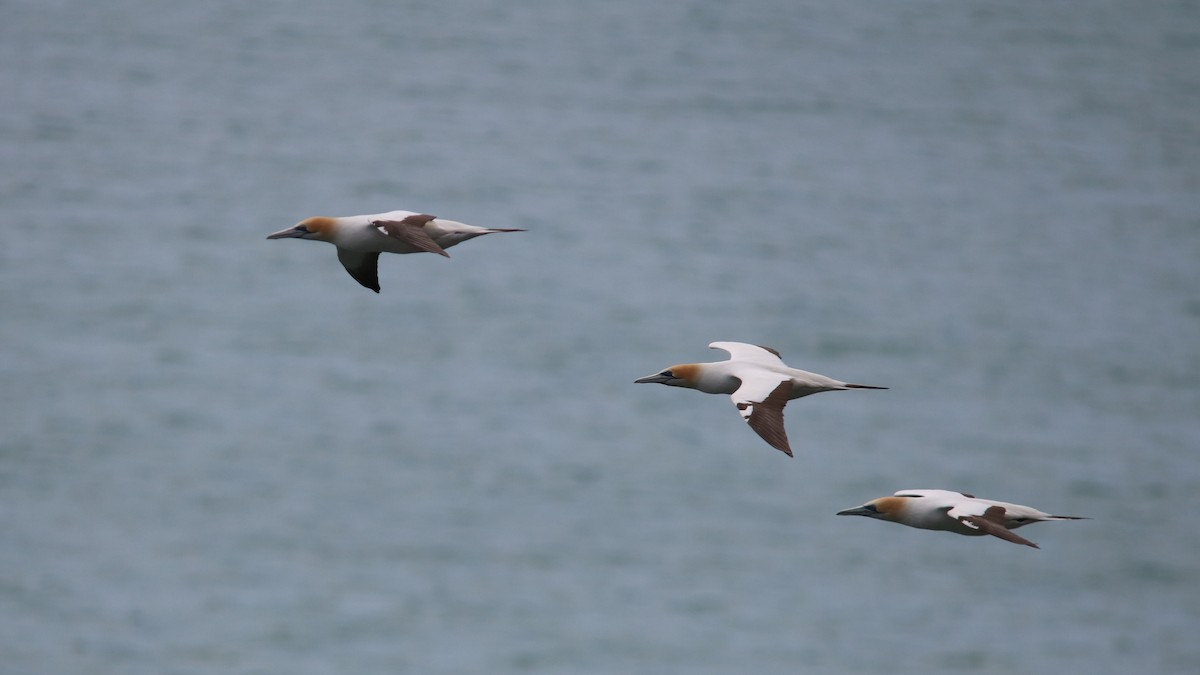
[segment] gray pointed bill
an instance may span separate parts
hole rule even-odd
[[[835,514],[841,516],[846,515],[852,515],[872,517],[878,515],[878,511],[873,505],[865,505],[843,510]]]
[[[634,381],[634,383],[665,383],[672,379],[672,378],[662,373],[656,373],[656,374],[639,378]]]
[[[292,238],[302,238],[311,233],[306,227],[297,225],[299,226],[290,227],[271,234],[266,237],[269,240],[273,239]]]

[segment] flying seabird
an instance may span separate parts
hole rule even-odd
[[[970,494],[940,489],[899,490],[893,495],[872,500],[861,506],[840,511],[836,515],[858,515],[901,524],[916,528],[948,531],[970,536],[991,535],[1013,543],[1039,548],[1036,544],[1011,531],[1034,522],[1085,519],[1080,517],[1052,515],[1027,506],[978,498]]]
[[[268,235],[267,239],[295,238],[329,242],[336,246],[338,258],[348,272],[358,283],[378,293],[380,289],[378,277],[378,257],[384,252],[401,254],[427,252],[449,257],[445,250],[464,241],[489,233],[524,231],[516,228],[482,228],[425,214],[399,210],[380,214],[339,217],[316,216],[308,218],[291,227]]]
[[[655,374],[637,379],[634,383],[656,383],[693,389],[712,394],[728,394],[741,415],[758,434],[772,446],[793,457],[784,426],[783,409],[789,400],[827,391],[858,389],[888,389],[884,387],[847,383],[818,374],[792,368],[785,364],[775,349],[738,342],[713,342],[708,347],[727,351],[732,357],[726,361],[675,365]]]

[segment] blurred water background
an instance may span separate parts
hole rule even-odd
[[[3,0],[0,4],[0,210],[0,672],[26,674],[291,673],[1200,673],[1200,452],[1200,9],[1195,2],[799,2],[795,0],[534,2]],[[891,390],[812,396],[787,408],[794,461],[771,449],[742,424],[727,398],[631,383],[672,363],[723,359],[706,344],[734,339],[776,347],[791,365]],[[478,225],[529,229],[477,240],[438,255],[384,256],[379,296],[355,284],[325,244],[264,239],[306,216],[372,213],[394,209],[422,211]],[[1043,550],[834,516],[834,512],[901,488],[958,489],[1092,520],[1022,529]]]

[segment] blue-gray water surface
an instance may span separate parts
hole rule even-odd
[[[7,0],[0,2],[0,210],[0,672],[19,674],[294,673],[1200,673],[1200,261],[1200,10],[1194,2],[798,2],[794,0],[539,2],[198,2]],[[770,448],[742,423],[727,398],[632,382],[671,364],[724,358],[705,346],[718,339],[772,345],[794,366],[890,390],[820,394],[787,407],[794,460]],[[439,255],[383,256],[380,296],[355,284],[327,244],[264,239],[306,216],[368,213],[417,210],[478,225],[528,230],[475,240]],[[833,514],[901,488],[949,488],[1091,519],[1022,529],[1042,550]]]

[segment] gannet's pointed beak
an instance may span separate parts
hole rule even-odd
[[[267,236],[267,239],[298,238],[303,238],[312,233],[308,228],[302,225],[298,225],[271,234]]]
[[[634,383],[660,383],[665,384],[674,378],[669,373],[656,373],[656,374],[640,378],[634,381]]]
[[[861,506],[844,510],[838,512],[835,514],[841,516],[846,515],[854,515],[872,517],[877,517],[879,514],[878,508],[871,504]]]

